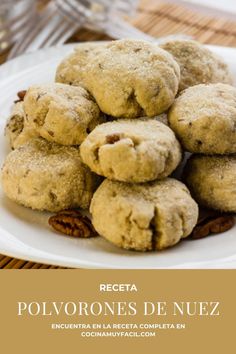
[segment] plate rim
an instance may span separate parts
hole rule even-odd
[[[55,255],[36,249],[38,248],[30,247],[31,253],[27,252],[27,246],[24,251],[18,247],[16,248],[9,246],[9,241],[4,243],[2,236],[9,234],[0,224],[0,252],[4,255],[11,257],[18,258],[38,263],[49,264],[57,266],[77,268],[96,269],[161,269],[206,269],[210,268],[217,269],[227,268],[227,269],[236,268],[236,255],[222,258],[216,260],[182,263],[176,266],[154,267],[150,267],[145,268],[141,267],[128,267],[127,265],[124,267],[108,264],[102,265],[98,262],[90,261],[87,263],[83,260],[73,258],[69,259],[60,255]],[[23,54],[0,65],[0,75],[4,76],[3,72],[9,72],[14,67],[17,62],[19,66],[23,66],[23,61],[40,53],[45,53],[45,63],[46,61],[46,54],[50,52],[55,52],[63,48],[73,49],[74,47],[89,42],[76,42],[47,48],[43,48],[39,50]],[[236,47],[230,47],[211,45],[207,45],[208,48],[218,51],[222,48],[226,51],[233,51],[236,55]],[[22,67],[18,67],[17,71],[10,76],[6,74],[6,77],[0,78],[0,87],[13,76],[25,69]],[[42,62],[28,66],[27,69],[40,65]],[[227,267],[227,264],[231,264],[231,266]],[[98,41],[89,41],[93,43]],[[106,41],[100,41],[101,43]],[[49,60],[53,58],[51,56]],[[20,61],[22,64],[19,65]]]

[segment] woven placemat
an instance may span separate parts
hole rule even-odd
[[[214,18],[208,15],[207,16],[202,13],[197,13],[185,7],[174,4],[170,4],[155,0],[143,0],[140,4],[136,17],[131,21],[134,25],[143,31],[155,37],[170,35],[176,33],[182,33],[191,36],[202,43],[215,44],[225,46],[236,46],[236,22],[233,22],[225,18]],[[17,259],[2,255],[0,255],[0,269],[63,269],[60,267],[41,264]],[[87,30],[82,29],[71,37],[70,42],[108,39],[110,38],[102,34],[98,34]],[[3,62],[6,56],[3,55],[0,59],[0,62]]]

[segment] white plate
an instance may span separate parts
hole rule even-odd
[[[175,247],[162,252],[141,253],[121,250],[101,238],[96,238],[87,240],[70,238],[53,232],[47,224],[49,214],[37,212],[17,205],[6,198],[0,189],[0,253],[15,257],[39,262],[72,267],[95,268],[119,268],[146,269],[169,268],[236,268],[236,227],[223,234],[196,241],[184,241]],[[54,79],[56,66],[63,57],[72,50],[73,44],[60,47],[53,48],[22,56],[5,64],[0,67],[0,105],[1,109],[0,132],[0,163],[2,164],[8,150],[7,144],[3,136],[4,125],[13,101],[16,97],[16,92],[26,88],[32,84],[48,82]],[[236,82],[236,49],[220,47],[210,47],[216,52],[222,55],[231,68]]]

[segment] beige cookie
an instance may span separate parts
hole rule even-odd
[[[30,87],[27,92],[24,99],[24,108],[26,116],[26,124],[35,130],[42,137],[49,141],[55,142],[64,145],[79,145],[94,128],[98,124],[104,121],[97,105],[87,91],[81,87],[73,87],[68,85],[52,83],[54,84],[38,85]]]
[[[24,127],[24,115],[23,102],[19,102],[15,104],[14,103],[10,116],[7,121],[5,128],[5,134],[7,138],[9,141],[11,148],[14,149],[15,147],[15,142],[22,131]]]
[[[232,84],[232,78],[229,72],[228,66],[223,60],[223,59],[198,42],[190,40],[172,40],[161,45],[161,47],[173,55],[174,59],[176,60],[180,67],[181,78],[180,83],[179,90],[181,91],[191,86],[200,84],[215,83],[223,83]]]
[[[63,146],[48,142],[40,137],[32,140],[19,148],[11,152],[7,157],[2,170],[2,183],[5,194],[12,200],[17,203],[33,209],[52,211],[58,211],[69,208],[75,208],[79,207],[84,208],[88,207],[93,193],[98,183],[98,177],[93,174],[81,161],[78,148]]]
[[[193,155],[187,162],[184,172],[184,178],[193,196],[200,204],[209,208],[215,209],[227,212],[236,212],[236,155],[228,156],[211,156]]]
[[[134,118],[142,116],[147,116],[151,117],[162,113],[168,109],[173,102],[178,89],[180,74],[179,66],[170,54],[155,44],[139,40],[131,40],[125,39],[111,42],[95,50],[97,55],[83,53],[87,60],[81,59],[81,52],[77,52],[77,64],[76,61],[76,54],[74,54],[66,60],[68,62],[60,65],[57,71],[56,80],[69,83],[74,85],[79,83],[85,87],[95,98],[101,110],[105,113],[114,117],[129,118]],[[67,79],[66,68],[68,69],[68,77]],[[90,49],[92,54],[94,49]],[[76,67],[75,72],[72,68]]]
[[[191,197],[189,192],[186,186],[180,182],[170,178],[145,184],[128,184],[106,180],[102,183],[93,196],[90,208],[92,215],[92,221],[95,228],[99,234],[117,246],[128,249],[141,251],[160,250],[174,245],[190,234],[197,221],[198,215],[198,208],[196,203]]]
[[[26,143],[34,138],[39,136],[39,134],[35,131],[33,127],[27,125],[25,119],[25,114],[23,105],[23,101],[20,101],[15,104],[12,109],[10,116],[7,121],[5,129],[5,134],[9,142],[12,149],[14,149]]]
[[[168,116],[170,126],[176,134],[183,146],[185,150],[192,152],[208,154],[228,154],[236,152],[236,88],[232,86],[224,84],[212,84],[206,85],[202,84],[189,88],[182,92],[173,105],[170,110]]]
[[[73,52],[64,59],[62,61],[57,68],[55,81],[61,83],[78,86],[83,86],[83,74],[86,73],[84,69],[88,63],[90,58],[96,58],[97,54],[107,45],[107,42],[101,42],[89,42],[81,43],[75,47]]]
[[[182,155],[180,145],[171,129],[162,123],[152,119],[132,120],[124,119],[102,124],[94,129],[85,140],[82,144],[80,150],[82,159],[90,168],[90,169],[98,174],[114,180],[137,183],[161,179],[170,175],[180,162]]]

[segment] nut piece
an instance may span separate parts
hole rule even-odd
[[[17,95],[19,99],[13,102],[15,102],[15,103],[23,101],[27,91],[25,90],[21,90],[23,91],[19,91],[17,94]]]
[[[87,238],[91,237],[98,236],[97,232],[94,229],[88,217],[82,215],[79,211],[75,210],[66,210],[60,212],[53,216],[49,218],[49,225],[50,225],[57,231],[70,236],[83,238]]]
[[[107,135],[106,138],[106,142],[109,144],[114,144],[114,143],[119,141],[121,137],[120,138],[120,134],[114,133],[115,134]]]
[[[212,234],[216,234],[225,232],[232,228],[235,224],[235,220],[233,216],[231,215],[217,214],[216,212],[206,211],[205,216],[204,214],[200,214],[199,218],[198,223],[194,229],[193,230],[191,236],[190,234],[190,239],[194,239],[194,240],[203,238],[208,236]]]

